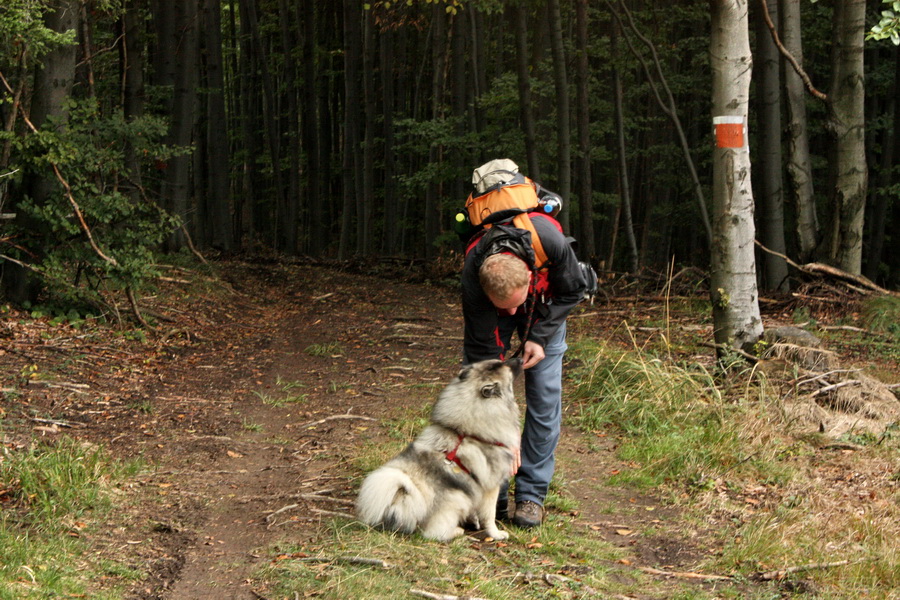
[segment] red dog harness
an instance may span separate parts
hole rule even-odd
[[[458,433],[458,440],[456,446],[450,451],[446,453],[446,459],[450,462],[455,464],[463,471],[467,474],[474,477],[466,466],[462,462],[457,453],[464,438],[468,437],[485,444],[491,444],[497,446],[507,448],[505,444],[498,442],[490,442],[482,439],[475,436]]]

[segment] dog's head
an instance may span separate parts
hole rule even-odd
[[[451,382],[444,388],[435,404],[432,414],[433,421],[462,433],[484,437],[489,437],[489,432],[492,428],[507,426],[518,427],[518,407],[514,395],[513,382],[522,371],[522,359],[505,360],[488,360],[465,366]]]
[[[506,361],[498,360],[486,360],[464,367],[459,373],[455,381],[462,383],[469,382],[478,384],[480,397],[485,399],[502,397],[507,389],[512,390],[512,382],[522,371],[523,360],[519,358],[514,358]]]

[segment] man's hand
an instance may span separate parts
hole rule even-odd
[[[527,369],[534,366],[544,359],[545,355],[543,347],[532,341],[526,341],[524,345],[523,358],[523,368]]]
[[[521,451],[519,446],[511,448],[513,455],[513,461],[511,467],[510,477],[515,476],[517,472],[521,465]]]

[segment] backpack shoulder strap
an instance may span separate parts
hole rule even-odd
[[[517,227],[527,230],[531,232],[531,240],[535,255],[535,271],[549,267],[549,260],[536,229],[529,214],[520,214],[513,219],[513,224]]]

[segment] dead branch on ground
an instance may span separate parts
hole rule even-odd
[[[731,580],[734,578],[729,576],[706,574],[691,572],[678,572],[666,571],[649,567],[638,567],[638,570],[649,574],[673,578],[705,580],[711,580],[720,581]]]
[[[827,569],[861,563],[863,559],[853,561],[845,560],[828,563],[816,563],[791,567],[783,569],[766,572],[759,572],[751,576],[751,579],[763,581],[779,580],[783,579],[788,575],[812,570]]]
[[[323,424],[330,421],[339,420],[348,420],[352,419],[370,421],[377,421],[377,419],[365,416],[344,414],[345,415],[336,415],[328,417],[312,422],[306,423],[300,426],[305,428]]]

